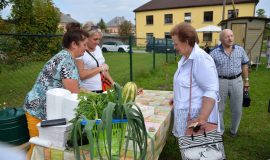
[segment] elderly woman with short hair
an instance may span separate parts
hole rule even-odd
[[[190,24],[186,23],[181,23],[172,28],[171,34],[175,49],[179,51],[182,56],[178,64],[178,68],[175,73],[173,83],[174,97],[171,102],[174,106],[174,123],[173,132],[174,136],[179,137],[184,135],[188,125],[189,117],[188,115],[190,114],[190,118],[192,123],[198,123],[198,125],[203,125],[207,123],[205,122],[219,123],[218,116],[217,103],[219,86],[218,83],[218,77],[214,61],[205,51],[198,46],[198,38],[197,34],[195,30]]]

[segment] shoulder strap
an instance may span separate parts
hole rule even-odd
[[[193,65],[193,59],[192,61],[190,73],[190,87],[189,100],[189,106],[188,119],[189,121],[191,118],[190,112],[191,110],[191,103],[192,89],[192,79]]]
[[[95,57],[87,50],[85,51],[96,61],[97,65],[97,67],[99,67],[99,63]]]

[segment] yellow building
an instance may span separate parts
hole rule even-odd
[[[195,29],[199,29],[211,25],[217,26],[217,25],[221,20],[229,18],[233,16],[233,9],[232,0],[153,0],[134,10],[136,18],[136,35],[138,39],[137,42],[138,45],[145,45],[146,39],[154,36],[156,38],[164,38],[169,35],[171,28],[175,25],[181,22],[187,22],[191,24]],[[235,7],[238,17],[249,16],[255,16],[255,7],[259,0],[234,0]],[[198,32],[200,42],[200,46],[204,46],[206,42],[212,46],[218,45],[219,39],[219,32]],[[222,5],[225,1],[226,5]]]

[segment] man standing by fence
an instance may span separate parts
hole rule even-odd
[[[231,124],[230,133],[231,137],[236,137],[237,135],[238,128],[240,124],[242,113],[243,91],[243,87],[245,90],[249,90],[248,67],[249,59],[244,49],[240,46],[234,44],[234,37],[233,32],[229,29],[224,29],[220,34],[220,38],[221,44],[213,50],[210,54],[214,60],[216,65],[219,77],[219,90],[221,99],[218,105],[220,116],[221,127],[221,131],[223,134],[225,129],[224,124],[223,116],[225,109],[225,105],[227,97],[229,95],[230,102],[231,120]]]

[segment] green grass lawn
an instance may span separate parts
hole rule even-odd
[[[253,68],[250,74],[250,82],[251,107],[243,109],[243,115],[239,130],[239,137],[235,138],[229,137],[226,131],[224,135],[224,142],[227,159],[232,160],[251,160],[258,159],[262,160],[270,158],[270,125],[268,124],[270,120],[270,113],[267,112],[270,95],[270,70],[265,68],[265,63],[266,59],[262,57],[262,64],[257,71]],[[160,54],[156,55],[156,69],[152,70],[152,54],[133,54],[134,81],[136,82],[139,87],[143,87],[144,89],[167,90],[172,90],[172,83],[173,75],[177,67],[177,63],[165,63],[165,54]],[[0,103],[6,102],[11,106],[21,105],[26,94],[31,88],[40,70],[44,64],[44,62],[36,62],[34,63],[29,63],[15,71],[5,69],[6,67],[2,65],[2,71],[0,74]],[[110,72],[115,81],[116,81],[123,85],[125,82],[129,81],[129,55],[125,53],[124,54],[112,53],[106,53],[105,55],[106,61],[110,67]],[[178,144],[170,133],[166,144],[160,157],[161,160],[180,159]],[[226,130],[229,131],[230,118],[229,107],[226,108],[225,118]]]

